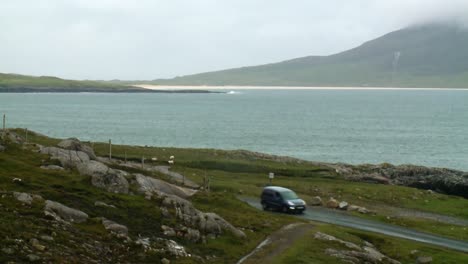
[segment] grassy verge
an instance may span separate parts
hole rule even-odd
[[[340,263],[346,263],[324,253],[327,248],[332,248],[342,250],[350,250],[342,245],[332,241],[323,241],[314,239],[315,232],[319,231],[336,237],[343,240],[352,242],[358,245],[362,245],[364,240],[371,243],[381,252],[389,257],[396,259],[402,263],[415,263],[417,256],[431,256],[433,259],[433,263],[441,263],[452,264],[465,263],[468,259],[468,254],[460,253],[455,251],[429,246],[425,244],[410,241],[362,231],[357,231],[352,229],[323,224],[317,226],[316,230],[314,230],[305,235],[302,239],[298,240],[275,261],[274,264],[289,264],[312,263],[317,264]],[[414,250],[418,250],[416,254],[410,254]]]

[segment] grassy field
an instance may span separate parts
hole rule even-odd
[[[386,217],[391,213],[386,207],[398,207],[448,215],[467,219],[468,200],[461,198],[439,194],[432,194],[413,188],[352,182],[345,181],[326,166],[294,160],[272,157],[241,151],[226,151],[206,149],[182,149],[115,145],[112,149],[114,157],[138,161],[144,156],[148,160],[153,156],[159,160],[153,164],[166,165],[170,155],[175,155],[175,164],[171,169],[200,184],[206,176],[211,179],[211,192],[200,192],[190,199],[199,210],[216,212],[248,235],[246,240],[240,240],[228,234],[214,240],[208,240],[206,244],[195,244],[179,240],[192,254],[204,256],[215,256],[219,263],[232,263],[250,251],[267,236],[282,226],[299,220],[287,215],[273,215],[257,210],[238,200],[235,196],[240,195],[257,197],[268,181],[267,177],[268,171],[277,173],[272,183],[294,189],[307,201],[317,194],[326,199],[331,197],[376,210],[376,215],[358,215],[379,221],[388,222],[428,232],[466,240],[468,234],[464,227],[439,223],[425,219]],[[131,253],[115,245],[112,239],[98,222],[96,217],[106,217],[129,227],[131,237],[161,235],[160,225],[166,223],[158,207],[141,196],[108,193],[91,186],[89,177],[80,175],[75,171],[50,171],[39,169],[40,164],[55,163],[46,156],[31,151],[34,147],[31,143],[23,146],[9,144],[7,152],[0,154],[0,192],[21,191],[42,195],[46,199],[58,201],[68,206],[80,209],[89,214],[92,220],[84,224],[72,225],[73,232],[66,230],[57,231],[57,240],[73,254],[89,254],[76,245],[90,239],[98,240],[123,256],[120,261],[132,259],[142,262],[158,261],[163,255],[157,253],[142,256],[141,248],[134,248]],[[9,246],[15,237],[26,241],[42,233],[49,234],[53,232],[51,227],[45,226],[40,206],[22,207],[17,202],[7,197],[0,200],[0,222],[9,224],[0,226],[0,236],[10,238],[0,241],[0,248]],[[318,230],[346,238],[355,239],[362,238],[378,245],[382,252],[403,260],[410,260],[408,249],[416,249],[446,261],[441,263],[458,263],[453,261],[467,258],[466,254],[459,253],[411,242],[353,230],[318,224]],[[313,240],[308,236],[285,252],[285,259],[293,259],[297,262],[277,262],[282,263],[309,263],[312,258],[318,263],[332,262],[322,249],[329,245]],[[28,142],[55,146],[60,140],[28,132]],[[98,155],[107,156],[108,145],[104,143],[91,143]],[[94,201],[102,201],[116,206],[117,208],[99,208],[94,206]],[[167,180],[166,176],[159,173],[149,173],[135,168],[133,172],[143,172],[148,175]],[[196,263],[192,258],[178,258],[173,263]],[[24,179],[20,184],[11,182],[14,177]],[[25,130],[14,130],[20,135],[25,136]],[[24,256],[17,255],[16,261],[24,261]],[[0,256],[0,262],[6,261],[6,257]],[[298,254],[306,249],[308,254]]]

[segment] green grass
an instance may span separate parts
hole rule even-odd
[[[208,149],[187,149],[114,145],[113,150],[114,157],[133,159],[138,162],[143,155],[147,158],[158,157],[159,161],[152,163],[166,166],[169,156],[174,155],[176,162],[172,169],[201,184],[205,175],[211,179],[211,193],[201,192],[190,199],[199,210],[217,213],[247,234],[248,238],[243,241],[227,233],[215,240],[208,239],[207,244],[195,244],[179,240],[191,253],[202,256],[215,255],[214,261],[218,263],[232,263],[247,253],[270,234],[282,226],[299,220],[286,215],[271,215],[251,207],[237,199],[237,195],[258,197],[263,187],[268,184],[267,172],[276,172],[273,184],[295,189],[306,201],[319,194],[324,199],[331,197],[376,210],[376,215],[362,215],[358,216],[391,223],[441,235],[466,240],[468,234],[463,227],[437,223],[429,220],[406,218],[386,218],[390,212],[387,207],[414,209],[468,219],[468,200],[459,197],[428,193],[414,188],[345,181],[325,166],[294,160],[266,158],[253,153],[238,151],[224,151]],[[53,163],[48,156],[32,152],[34,144],[20,145],[8,144],[7,152],[0,154],[0,192],[11,191],[22,191],[41,195],[46,198],[85,211],[91,218],[104,217],[128,226],[131,236],[161,236],[160,224],[174,224],[173,220],[162,217],[157,201],[147,201],[141,196],[108,193],[91,186],[89,177],[79,175],[76,171],[46,171],[38,167],[45,163]],[[9,199],[0,199],[0,210],[17,211],[14,215],[2,212],[0,216],[0,222],[12,224],[0,228],[0,236],[13,238],[17,236],[28,239],[40,233],[51,233],[50,227],[44,226],[41,208],[36,205],[30,208],[20,207],[18,203]],[[320,225],[320,229],[350,239],[357,239],[364,236],[378,244],[381,250],[394,257],[409,260],[407,253],[399,253],[403,247],[420,249],[442,259],[448,251],[411,242],[398,240],[379,235],[340,228]],[[322,247],[306,239],[292,248],[286,255],[300,263],[308,263],[312,257],[319,263],[334,263],[329,257],[322,254]],[[100,224],[93,220],[71,227],[79,243],[91,237],[100,241],[99,237],[104,236],[102,242],[112,247],[112,237],[108,237]],[[157,262],[162,255],[158,253],[144,255],[137,247],[130,255],[117,246],[116,251],[121,252],[123,261],[133,258],[143,262]],[[28,142],[55,146],[60,140],[28,132]],[[107,155],[107,143],[92,143],[98,155]],[[70,235],[70,230],[59,232],[58,237],[63,239],[64,247],[79,248],[66,242]],[[117,206],[117,208],[100,208],[94,206],[94,201],[100,201]],[[150,174],[154,177],[168,179],[165,175],[135,169],[131,172]],[[181,258],[173,263],[194,263],[195,259]],[[451,261],[467,255],[454,253],[454,257],[445,259]],[[24,179],[20,184],[11,182],[14,177]],[[12,242],[4,239],[0,244],[0,248]],[[25,130],[14,130],[20,135],[25,135]],[[307,249],[307,255],[297,254]],[[25,261],[19,257],[16,261]]]
[[[312,236],[318,231],[331,235],[343,240],[352,242],[358,245],[362,245],[364,240],[372,243],[381,252],[391,258],[396,259],[402,263],[414,263],[418,255],[425,256],[432,256],[434,263],[454,264],[465,263],[468,259],[468,254],[459,253],[455,251],[444,249],[410,241],[362,231],[357,231],[352,229],[322,224],[324,225],[318,225],[316,229],[311,231],[301,239],[297,241],[276,260],[274,264],[290,264],[312,263],[317,264],[342,263],[337,258],[326,255],[324,251],[328,248],[332,248],[340,250],[350,250],[342,245],[335,242],[317,240]],[[416,255],[411,255],[411,250],[417,250],[420,252]]]

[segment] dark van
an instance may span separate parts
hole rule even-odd
[[[264,210],[272,209],[275,210],[280,210],[285,213],[289,212],[302,213],[306,208],[306,203],[296,195],[296,193],[289,189],[281,187],[273,186],[269,186],[264,188],[261,197],[261,203]]]

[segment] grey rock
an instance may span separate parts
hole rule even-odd
[[[21,144],[24,143],[24,139],[16,133],[11,131],[8,131],[7,129],[6,135],[8,140],[13,143],[17,144]]]
[[[47,201],[46,199],[44,212],[46,216],[50,216],[55,219],[58,220],[63,220],[65,221],[79,223],[86,222],[88,218],[87,214],[79,210],[68,207],[60,203],[48,200]]]
[[[184,247],[180,245],[176,242],[172,240],[166,240],[166,249],[169,253],[170,254],[177,257],[185,257],[189,256],[186,251]]]
[[[310,205],[315,206],[321,206],[323,204],[322,200],[320,196],[316,196],[312,198],[309,202]]]
[[[201,239],[201,235],[200,231],[195,229],[189,228],[188,227],[184,236],[187,240],[195,242],[199,241]]]
[[[326,207],[331,208],[336,208],[340,205],[339,204],[337,200],[333,198],[331,198],[327,201],[326,206]]]
[[[166,236],[172,237],[176,236],[176,233],[174,229],[170,227],[163,225],[161,227],[162,231],[163,229],[163,234]]]
[[[35,262],[40,260],[41,258],[38,256],[33,254],[29,254],[26,256],[29,261],[31,262]]]
[[[361,247],[353,243],[342,240],[330,235],[320,232],[316,232],[314,236],[315,239],[326,241],[333,241],[343,245],[347,247],[348,248],[356,250],[361,250]]]
[[[64,170],[64,168],[60,166],[56,165],[44,165],[40,167],[41,169],[52,170]]]
[[[129,184],[125,176],[129,175],[124,171],[111,169],[104,164],[97,161],[92,160],[90,161],[78,164],[77,168],[80,174],[83,175],[91,176],[91,182],[93,186],[104,189],[109,192],[116,193],[121,193],[128,194]]]
[[[54,147],[42,147],[44,148],[40,148],[39,152],[42,154],[46,154],[50,155],[52,159],[54,159],[59,160],[59,161],[64,168],[74,168],[79,164],[86,162],[90,160],[89,156],[85,152],[72,150],[68,150],[60,148]]]
[[[153,178],[140,174],[136,174],[135,177],[137,183],[139,187],[139,191],[142,193],[146,193],[161,192],[166,194],[175,195],[182,198],[187,198],[195,194],[198,191],[194,190],[177,186],[158,179]]]
[[[161,263],[164,264],[170,264],[170,260],[169,260],[165,258],[163,258],[162,260],[161,258]]]
[[[347,209],[349,205],[347,202],[343,201],[339,203],[338,208],[338,209],[343,210],[347,210]]]
[[[0,145],[0,152],[4,152],[6,149],[7,148],[2,145]]]
[[[127,236],[128,234],[128,229],[126,226],[122,225],[110,220],[108,220],[104,218],[102,221],[102,223],[105,229],[111,232],[121,236]]]
[[[13,194],[14,198],[21,202],[25,204],[31,205],[32,201],[33,201],[33,197],[29,194],[20,192],[13,192]]]
[[[416,263],[419,264],[425,264],[432,263],[433,259],[431,256],[420,256],[416,259]]]
[[[110,205],[100,201],[97,201],[93,204],[97,207],[104,207],[113,208],[117,208],[113,205]]]
[[[47,242],[51,242],[54,241],[54,238],[50,236],[46,235],[42,235],[41,237],[40,235],[40,239]]]
[[[60,142],[57,146],[61,148],[70,150],[79,151],[85,152],[90,158],[90,159],[95,160],[96,156],[93,149],[88,145],[84,144],[79,140],[75,138],[70,138],[64,140]]]

